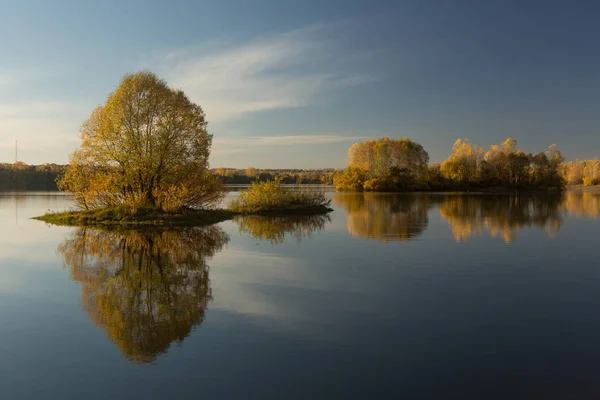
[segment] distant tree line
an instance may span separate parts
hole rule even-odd
[[[443,163],[429,164],[429,155],[421,145],[407,138],[401,139],[382,138],[354,144],[348,149],[348,166],[345,170],[325,169],[261,169],[250,167],[245,169],[221,168],[209,170],[223,184],[248,184],[255,181],[270,181],[277,178],[286,184],[335,184],[339,190],[393,191],[426,190],[458,190],[495,188],[528,189],[559,187],[566,185],[600,185],[600,159],[578,160],[565,163],[562,154],[554,144],[545,151],[534,154],[518,150],[516,140],[509,138],[499,145],[493,145],[486,153],[480,146],[472,144],[468,139],[456,141],[449,157]],[[57,190],[57,181],[67,166],[55,164],[29,165],[22,162],[12,163],[0,163],[0,191],[25,190]]]
[[[283,184],[321,184],[332,185],[335,169],[261,169],[250,167],[246,169],[220,168],[211,170],[223,184],[248,184],[255,181],[270,181],[276,178],[280,179]]]
[[[257,181],[269,181],[279,178],[284,184],[325,184],[332,185],[335,169],[258,169],[251,167],[246,169],[220,168],[210,171],[224,184],[247,184]],[[53,164],[29,165],[23,162],[11,163],[0,163],[0,191],[34,190],[47,191],[53,191],[58,190],[56,181],[66,169],[66,165]]]
[[[441,164],[428,165],[429,156],[422,146],[407,138],[399,139],[382,138],[354,144],[348,150],[348,167],[334,175],[334,183],[339,190],[393,191],[426,190],[461,190],[491,188],[529,189],[540,188],[563,187],[565,183],[564,159],[555,144],[551,146],[544,152],[540,152],[534,155],[518,149],[516,140],[508,137],[502,144],[493,146],[486,152],[479,146],[471,144],[468,139],[455,141],[451,155]]]
[[[14,191],[29,190],[52,191],[57,190],[56,180],[66,166],[62,165],[53,164],[33,165],[28,165],[22,162],[17,162],[12,164],[6,163],[0,163],[0,191]]]

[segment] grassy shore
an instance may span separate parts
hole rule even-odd
[[[239,215],[261,215],[276,216],[299,215],[320,215],[333,211],[328,207],[320,206],[318,207],[302,207],[284,210],[260,211],[250,213],[236,212],[221,209],[209,210],[194,210],[188,209],[181,212],[171,213],[154,208],[139,208],[135,210],[128,207],[117,207],[92,210],[57,212],[51,212],[41,216],[33,218],[50,224],[66,226],[169,226],[177,227],[204,226],[232,219]]]

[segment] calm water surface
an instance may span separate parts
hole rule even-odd
[[[48,226],[29,217],[72,206],[69,199],[61,194],[0,194],[0,399],[308,399],[391,398],[422,399],[473,398],[543,398],[586,399],[600,396],[600,294],[599,235],[600,195],[586,193],[545,196],[331,194],[335,211],[326,217],[283,219],[245,218],[208,227],[174,231],[116,232]]]

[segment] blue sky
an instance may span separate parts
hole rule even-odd
[[[600,157],[600,53],[598,47],[600,7],[593,2],[480,0],[431,1],[323,0],[120,1],[0,1],[0,161],[13,162],[15,140],[19,141],[19,158],[27,163],[66,162],[70,153],[79,145],[78,128],[96,105],[103,103],[125,73],[149,69],[183,91],[205,109],[214,141],[211,167],[299,168],[344,167],[348,147],[355,141],[386,136],[408,137],[422,144],[436,162],[446,158],[456,138],[468,138],[486,148],[511,135],[525,151],[539,151],[556,142],[568,159]]]

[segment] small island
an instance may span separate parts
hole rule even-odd
[[[101,225],[129,226],[134,225],[194,226],[214,224],[241,215],[306,215],[325,214],[331,211],[330,202],[322,191],[290,190],[283,187],[280,180],[253,183],[224,209],[217,208],[222,202],[226,193],[222,184],[210,171],[208,162],[213,135],[208,134],[205,114],[200,106],[191,102],[183,92],[169,87],[166,82],[149,72],[125,75],[116,91],[110,94],[105,104],[97,107],[81,128],[81,147],[71,155],[69,164],[57,181],[59,189],[73,194],[75,203],[81,210],[46,214],[35,219],[58,225],[80,226]]]

